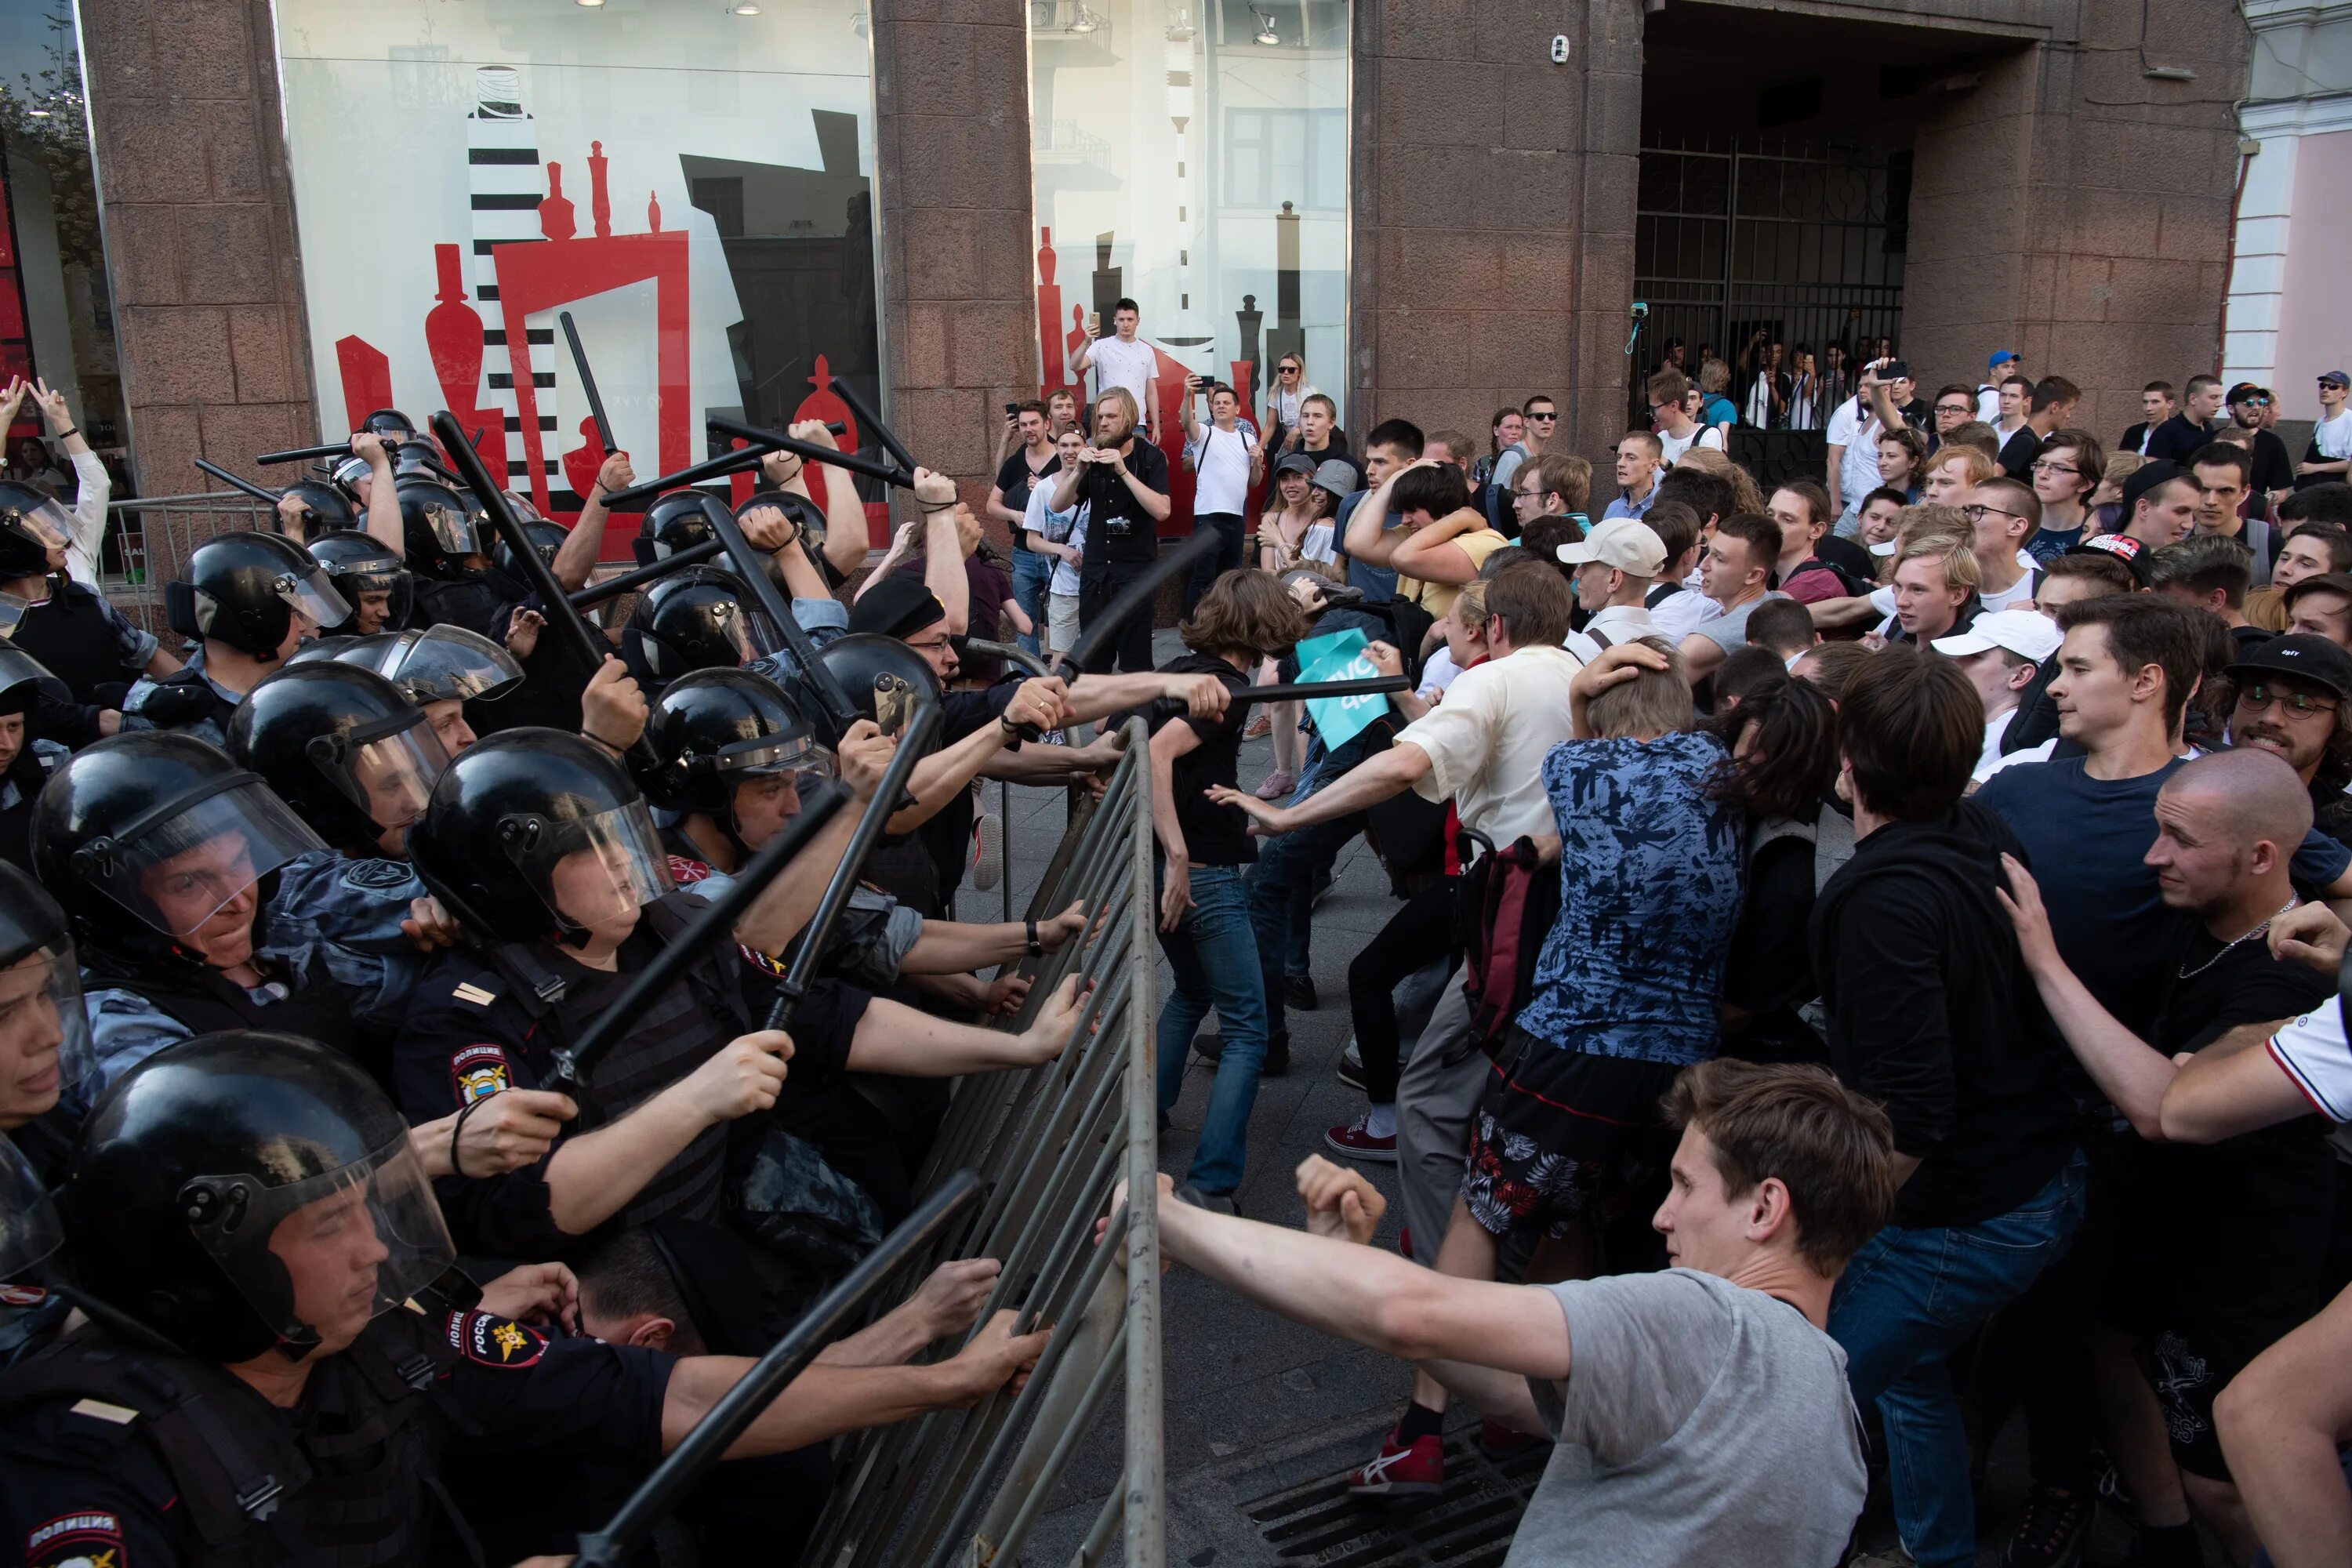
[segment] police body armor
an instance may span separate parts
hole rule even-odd
[[[51,598],[27,607],[8,639],[66,683],[77,703],[119,706],[122,692],[99,693],[100,688],[134,680],[141,672],[123,666],[117,640],[97,591],[61,576],[51,578]]]
[[[296,1035],[348,1053],[360,1035],[344,993],[315,952],[299,976],[272,976],[271,984],[286,994],[266,1006],[256,1004],[246,989],[212,970],[185,965],[127,964],[94,945],[83,954],[91,989],[131,991],[187,1027],[193,1036],[256,1029]],[[385,1064],[379,1050],[352,1053],[373,1079],[383,1080]],[[379,1043],[370,1035],[371,1048]]]
[[[0,807],[0,860],[30,868],[29,826],[33,807],[47,779],[64,765],[68,753],[61,745],[28,737],[1,780],[16,785],[17,797],[14,804]]]
[[[131,1479],[145,1467],[125,1464],[124,1447],[142,1441],[161,1459],[171,1490],[149,1500],[159,1512],[175,1498],[197,1548],[190,1562],[210,1567],[374,1568],[479,1557],[434,1473],[451,1418],[439,1409],[432,1387],[457,1357],[432,1318],[396,1310],[378,1316],[349,1348],[314,1369],[296,1422],[222,1366],[134,1347],[91,1324],[0,1375],[0,1449],[35,1460],[67,1457]],[[90,1400],[133,1415],[132,1419],[78,1414]],[[435,1535],[457,1535],[436,1551]]]
[[[419,578],[414,583],[416,604],[415,622],[422,627],[443,624],[453,625],[498,642],[504,632],[505,612],[513,600],[503,597],[492,583],[480,576],[451,581]]]

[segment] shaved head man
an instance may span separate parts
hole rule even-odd
[[[2061,959],[2039,889],[2021,864],[2010,862],[2011,908],[2027,967],[2055,1023],[2099,1089],[2142,1135],[2117,1152],[2106,1251],[2093,1267],[2104,1332],[2093,1342],[2102,1384],[2112,1391],[2110,1450],[2142,1513],[2142,1548],[2155,1536],[2165,1553],[2140,1561],[2197,1561],[2194,1511],[2221,1536],[2234,1561],[2250,1561],[2258,1543],[2215,1436],[2213,1400],[2245,1364],[2300,1322],[2320,1289],[2329,1214],[2299,1199],[2334,1181],[2326,1142],[2243,1137],[2205,1146],[2142,1142],[2162,1137],[2162,1104],[2179,1054],[2200,1053],[2248,1023],[2266,1034],[2333,997],[2333,978],[2272,956],[2263,937],[2272,920],[2296,901],[2288,863],[2314,821],[2311,800],[2294,769],[2276,752],[2252,747],[2205,755],[2181,765],[2165,780],[2153,805],[2158,835],[2146,854],[2165,907],[2187,915],[2165,955],[2156,1023],[2143,1037],[2116,1021]]]

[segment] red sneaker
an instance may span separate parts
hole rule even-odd
[[[1394,1163],[1397,1160],[1395,1136],[1381,1137],[1369,1132],[1369,1118],[1367,1114],[1346,1125],[1328,1129],[1326,1136],[1327,1146],[1346,1156],[1361,1161]]]
[[[1350,1475],[1348,1489],[1356,1496],[1386,1497],[1433,1496],[1442,1490],[1444,1470],[1442,1438],[1435,1435],[1425,1436],[1401,1447],[1396,1428],[1385,1436],[1380,1456]]]
[[[1482,1453],[1492,1460],[1505,1460],[1535,1447],[1547,1444],[1547,1439],[1534,1434],[1524,1432],[1489,1417],[1482,1418],[1476,1443]]]

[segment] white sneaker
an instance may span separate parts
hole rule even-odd
[[[994,812],[981,812],[974,820],[971,869],[973,889],[980,891],[993,890],[999,884],[1004,873],[1004,832],[1002,818]]]

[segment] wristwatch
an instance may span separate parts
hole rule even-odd
[[[1039,937],[1037,922],[1034,919],[1025,921],[1026,946],[1028,955],[1032,957],[1043,956],[1045,951]]]

